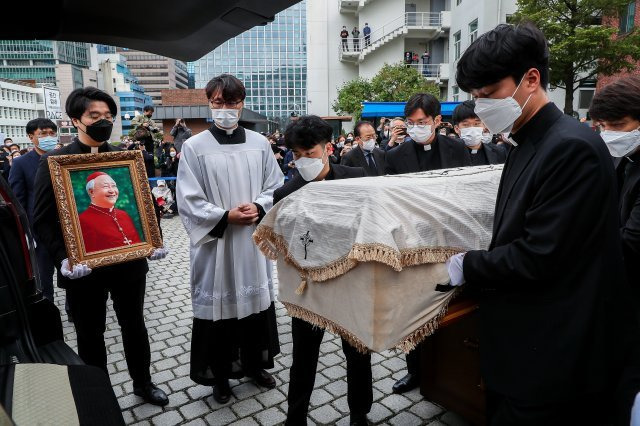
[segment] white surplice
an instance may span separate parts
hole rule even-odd
[[[218,223],[226,212],[243,203],[258,203],[266,212],[273,206],[273,191],[282,185],[284,178],[266,138],[258,133],[245,129],[246,142],[241,144],[220,144],[209,130],[204,131],[190,138],[183,144],[177,178],[177,199],[180,216],[190,239],[191,291],[193,309],[195,318],[215,321],[223,319],[242,318],[266,310],[275,299],[272,280],[272,263],[263,256],[251,238],[256,226],[228,225],[221,239],[208,234]]]

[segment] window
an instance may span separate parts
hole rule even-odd
[[[620,33],[624,33],[623,34],[631,32],[634,26],[635,12],[636,12],[635,7],[636,5],[634,0],[626,6],[623,11],[620,15],[620,23],[619,25]]]
[[[581,89],[579,92],[579,96],[578,109],[589,109],[591,102],[592,99],[595,93],[595,89]]]
[[[470,23],[469,26],[469,34],[470,44],[474,42],[478,37],[478,20],[476,19]]]
[[[458,102],[459,100],[459,87],[457,86],[453,86],[452,89],[452,98],[454,102]]]
[[[461,33],[459,30],[458,32],[454,34],[453,39],[454,37],[454,60],[458,60],[460,58],[461,52]]]
[[[462,2],[462,0],[456,0],[456,5],[460,5]]]

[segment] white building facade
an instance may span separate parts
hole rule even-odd
[[[508,22],[517,9],[517,0],[341,0],[335,1],[307,0],[307,52],[308,113],[323,116],[335,115],[332,105],[336,100],[338,91],[344,83],[359,77],[372,78],[385,63],[405,63],[405,53],[418,53],[418,64],[412,63],[427,79],[440,87],[442,101],[462,101],[470,99],[470,95],[460,90],[455,83],[455,73],[457,61],[473,41],[499,24]],[[574,109],[584,118],[595,89],[595,84],[588,84],[578,90],[574,97]],[[564,105],[564,90],[548,88],[549,96],[561,109]],[[339,33],[344,25],[349,33],[347,48],[343,46]],[[355,45],[351,32],[355,26],[360,30],[359,50]],[[364,39],[363,29],[366,23],[372,29],[368,45]],[[422,55],[427,50],[430,56],[428,64],[423,66]]]
[[[428,80],[440,85],[442,97],[446,97],[449,77],[449,29],[451,25],[450,0],[363,0],[339,1],[307,0],[308,86],[308,113],[323,116],[335,115],[332,105],[336,99],[338,89],[346,82],[359,77],[371,79],[386,63],[391,64],[404,62],[405,53],[418,54],[418,63],[413,64]],[[349,36],[346,49],[340,37],[341,26],[346,26]],[[360,37],[355,43],[352,34],[354,26],[360,30]],[[367,23],[372,32],[367,41],[363,29]],[[429,51],[428,65],[423,65],[422,54]]]
[[[30,141],[26,133],[26,124],[32,119],[45,117],[44,91],[42,87],[36,87],[35,85],[0,79],[0,134],[4,135],[2,138],[8,137],[25,149],[30,143]]]

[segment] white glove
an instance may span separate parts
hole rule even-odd
[[[149,260],[160,260],[164,258],[168,255],[169,251],[167,248],[162,247],[154,250],[150,256],[149,255]]]
[[[446,260],[446,265],[450,279],[450,286],[459,286],[465,283],[465,280],[463,272],[463,262],[465,253],[459,253]]]
[[[90,274],[93,271],[87,265],[80,263],[73,266],[72,270],[69,269],[69,262],[66,257],[62,262],[60,271],[64,277],[71,279],[77,279],[82,278]]]

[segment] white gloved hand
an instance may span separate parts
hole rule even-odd
[[[168,255],[169,251],[169,249],[162,247],[154,250],[150,256],[149,255],[149,260],[160,260],[164,258]]]
[[[71,279],[77,279],[82,278],[90,274],[93,271],[86,265],[81,263],[79,264],[75,264],[71,270],[69,268],[69,262],[66,257],[62,262],[60,271],[64,277]]]
[[[465,283],[465,280],[463,272],[463,262],[465,253],[459,253],[446,260],[446,265],[450,279],[450,286],[459,286]]]

